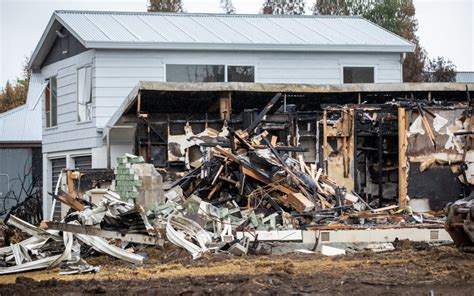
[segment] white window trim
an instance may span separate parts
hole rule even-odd
[[[235,63],[229,64],[223,63],[225,64],[219,63],[203,63],[199,64],[189,63],[164,63],[163,69],[164,73],[163,72],[164,82],[168,82],[167,79],[167,65],[207,65],[224,66],[224,82],[217,82],[220,83],[228,83],[228,66],[250,66],[254,67],[254,82],[252,83],[256,83],[257,77],[257,65],[248,63],[236,64]],[[253,82],[249,82],[247,83],[251,83]]]
[[[340,64],[340,77],[341,84],[350,84],[348,83],[344,83],[344,68],[347,67],[369,67],[374,68],[374,80],[373,84],[378,83],[378,65],[376,64]]]
[[[90,123],[93,122],[93,109],[94,105],[93,88],[93,68],[92,63],[88,63],[80,65],[76,68],[76,123],[77,125]],[[79,106],[78,98],[79,94],[78,90],[79,86],[79,78],[78,73],[80,69],[83,69],[88,67],[92,68],[91,69],[91,103],[90,101],[91,109],[90,118],[89,120],[79,121],[79,111],[78,104]]]
[[[45,80],[46,85],[43,90],[44,103],[44,107],[45,123],[44,128],[45,126],[45,131],[52,130],[54,130],[58,128],[58,102],[58,96],[57,92],[58,88],[58,74],[53,74],[55,75],[48,76]],[[54,125],[48,127],[47,124],[48,119],[46,113],[46,98],[44,93],[48,87],[48,84],[51,85],[50,80],[53,78],[57,79],[56,80],[56,114],[57,118],[56,119],[56,125],[52,126]],[[51,89],[50,91],[50,101],[51,99]],[[51,100],[50,102],[50,109],[51,107]]]

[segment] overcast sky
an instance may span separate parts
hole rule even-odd
[[[0,0],[0,85],[4,84],[8,79],[12,80],[21,74],[21,65],[25,57],[33,51],[54,10],[112,10],[135,11],[146,11],[146,0]],[[414,0],[419,27],[418,34],[422,43],[430,57],[443,56],[450,58],[457,66],[459,71],[474,71],[474,0]],[[204,12],[219,13],[223,11],[219,5],[219,0],[183,0],[186,12]],[[264,0],[233,0],[237,13],[248,14],[258,13]],[[307,4],[312,5],[315,0],[307,0]]]

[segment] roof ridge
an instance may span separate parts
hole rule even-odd
[[[244,17],[267,18],[348,18],[363,19],[363,16],[353,15],[283,15],[261,14],[236,14],[214,13],[193,13],[181,12],[177,13],[165,12],[157,12],[135,11],[110,11],[88,10],[56,10],[55,13],[58,14],[106,14],[129,15],[151,15],[174,16],[182,17],[191,16],[199,16],[204,17],[208,16],[231,17],[237,18],[238,17]]]

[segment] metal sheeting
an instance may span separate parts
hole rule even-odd
[[[214,49],[226,49],[282,50],[277,46],[284,46],[288,50],[332,50],[351,51],[364,50],[401,52],[413,50],[413,45],[404,39],[360,17],[334,16],[293,16],[247,15],[196,14],[119,12],[56,11],[54,17],[71,31],[89,48],[185,48],[204,48],[199,45],[225,45]],[[235,46],[240,44],[241,48],[235,48]]]
[[[4,142],[41,142],[42,136],[42,118],[41,114],[42,108],[41,99],[44,88],[44,80],[40,74],[32,74],[29,86],[27,100],[26,104],[0,114],[0,143]]]

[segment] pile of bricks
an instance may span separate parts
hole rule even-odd
[[[139,194],[139,189],[143,184],[139,177],[135,172],[133,168],[134,164],[144,163],[144,158],[140,156],[137,156],[129,154],[125,154],[124,156],[117,158],[117,167],[114,171],[115,175],[115,179],[112,183],[111,189],[120,195],[121,199],[130,202],[134,202]]]

